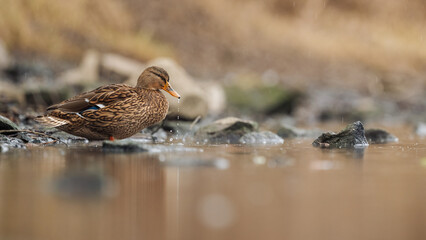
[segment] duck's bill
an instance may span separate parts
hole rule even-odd
[[[180,98],[180,95],[169,85],[171,84],[167,84],[163,87],[163,91],[164,90],[174,97],[179,98]]]

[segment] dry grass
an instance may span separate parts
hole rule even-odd
[[[82,0],[62,1],[40,0],[3,0],[0,9],[0,35],[6,43],[9,48],[23,51],[72,59],[78,59],[87,48],[96,48],[106,51],[116,51],[139,59],[146,60],[158,56],[173,55],[172,49],[167,45],[154,40],[150,34],[139,31],[125,6],[118,1],[112,0]]]
[[[211,18],[221,26],[225,26],[235,42],[247,50],[255,51],[260,48],[269,48],[271,54],[275,54],[273,49],[288,48],[324,59],[329,59],[361,62],[368,66],[385,71],[396,68],[404,70],[408,68],[422,69],[426,62],[426,46],[425,42],[426,30],[423,18],[419,16],[411,18],[405,15],[401,16],[397,14],[403,1],[374,1],[368,4],[375,6],[369,11],[376,11],[368,15],[358,12],[346,12],[327,5],[327,1],[319,0],[304,1],[312,3],[299,9],[297,14],[274,14],[261,1],[247,1],[207,0],[198,4],[211,14]],[[200,1],[190,0],[195,4]]]
[[[2,0],[0,11],[0,37],[5,40],[9,48],[75,59],[87,48],[95,48],[105,51],[113,51],[144,60],[159,56],[173,56],[192,73],[210,76],[216,73],[220,75],[230,70],[247,69],[258,72],[274,69],[296,82],[331,81],[329,71],[338,72],[336,79],[342,79],[354,86],[370,82],[377,77],[382,82],[372,88],[387,88],[387,74],[402,76],[399,81],[406,81],[401,86],[422,91],[425,85],[426,50],[425,38],[426,34],[425,20],[426,4],[419,0],[406,1],[402,0],[232,0],[151,0],[147,1],[129,0],[81,0],[65,1],[43,0]]]

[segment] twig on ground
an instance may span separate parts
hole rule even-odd
[[[198,121],[202,118],[200,117],[202,116],[198,115],[191,124],[190,126],[190,130],[192,130],[192,128],[196,125],[194,124],[198,123]]]

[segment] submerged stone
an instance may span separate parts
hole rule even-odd
[[[144,152],[148,151],[147,147],[143,144],[138,141],[136,141],[132,139],[126,139],[122,140],[108,141],[103,141],[102,147],[104,151],[111,152],[119,152],[117,153],[126,152]]]
[[[345,129],[344,129],[338,133],[330,132],[324,133],[315,140],[312,144],[314,147],[331,148],[344,148],[363,147],[368,146],[368,142],[365,136],[363,124],[359,121],[358,121],[351,124],[347,125]]]
[[[254,132],[248,133],[242,136],[239,140],[240,144],[257,145],[275,145],[282,144],[284,143],[284,139],[283,139],[279,136],[276,134],[269,131],[263,131],[261,132]]]
[[[235,144],[239,143],[239,139],[244,135],[251,132],[255,131],[258,127],[257,123],[253,121],[245,120],[233,117],[227,117],[229,118],[220,119],[208,125],[201,128],[196,132],[195,136],[195,140],[203,143],[224,144]]]
[[[393,142],[398,142],[398,138],[395,136],[391,134],[386,131],[379,129],[369,129],[365,130],[365,135],[368,142],[368,143],[373,144],[381,144]]]

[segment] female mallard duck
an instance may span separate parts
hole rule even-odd
[[[83,93],[60,103],[51,106],[47,108],[47,113],[35,119],[38,121],[57,128],[68,133],[78,136],[84,137],[90,140],[106,140],[123,139],[132,136],[145,128],[161,121],[165,118],[168,111],[169,104],[165,96],[160,91],[161,88],[176,98],[180,98],[180,95],[174,91],[169,83],[169,75],[165,70],[159,67],[149,67],[142,72],[138,79],[136,87],[132,87],[124,84],[113,84],[101,87],[91,91]]]

